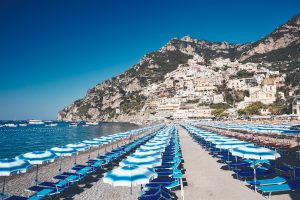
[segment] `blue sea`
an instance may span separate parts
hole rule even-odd
[[[40,150],[45,150],[54,147],[79,142],[86,139],[90,139],[101,136],[105,135],[109,135],[114,133],[123,132],[134,129],[139,128],[139,126],[129,123],[100,123],[99,125],[86,127],[79,125],[76,127],[69,127],[69,123],[61,122],[53,122],[59,124],[55,127],[51,127],[43,125],[29,125],[25,127],[17,126],[19,127],[0,127],[0,159],[7,158],[11,158],[19,155],[23,153]],[[10,123],[19,124],[25,122],[0,121],[0,125]]]

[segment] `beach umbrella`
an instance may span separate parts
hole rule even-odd
[[[17,157],[16,158],[16,159],[25,160],[29,162],[30,164],[35,165],[36,165],[37,169],[36,174],[36,180],[35,178],[36,185],[38,182],[38,166],[42,164],[48,163],[49,162],[53,162],[57,156],[56,154],[51,151],[45,150],[47,151],[36,151],[23,154]]]
[[[111,141],[104,137],[99,137],[101,138],[94,138],[93,140],[97,141],[104,145],[105,149],[105,154],[107,151],[107,143],[108,145]]]
[[[90,148],[90,146],[86,144],[82,143],[79,143],[75,144],[67,144],[66,147],[70,147],[71,148],[76,149],[76,151],[81,152],[79,151],[84,151]],[[77,163],[76,158],[77,160],[77,155],[76,153],[74,157],[75,161],[74,159],[74,164],[75,164]]]
[[[92,147],[97,147],[101,146],[101,142],[94,140],[85,140],[81,142]],[[89,152],[88,159],[90,159],[91,149]],[[99,155],[99,148],[98,150],[98,157]]]
[[[122,166],[108,172],[104,174],[103,181],[104,182],[110,184],[114,186],[126,186],[131,188],[130,193],[132,197],[132,187],[136,185],[149,183],[151,180],[157,177],[157,173],[154,170],[154,169],[136,166]]]
[[[77,150],[78,151],[84,151],[88,149],[89,147],[89,145],[82,143],[78,143],[76,144],[67,144],[66,147],[69,147]]]
[[[53,152],[58,156],[60,156],[61,160],[60,158],[60,165],[59,172],[60,172],[62,167],[62,163],[63,157],[76,155],[77,154],[77,150],[69,147],[64,146],[62,147],[56,147],[49,149]]]
[[[138,149],[143,150],[152,150],[159,151],[163,152],[164,151],[164,147],[160,146],[145,146],[143,145]]]
[[[229,149],[236,148],[244,146],[249,146],[254,145],[254,144],[247,142],[239,140],[235,140],[237,141],[229,141],[217,144],[216,147],[216,148],[225,149]]]
[[[130,155],[134,157],[134,156],[138,156],[142,157],[142,156],[146,157],[147,156],[151,156],[159,158],[161,158],[161,152],[159,151],[155,151],[151,150],[147,151],[137,151],[139,150],[136,151],[132,154]]]
[[[129,165],[129,166],[134,165],[144,167],[153,167],[160,166],[161,164],[161,159],[156,157],[148,156],[128,156],[126,159],[122,160],[119,164],[120,166],[124,166]]]
[[[5,185],[6,177],[15,174],[21,173],[25,173],[28,168],[32,166],[31,165],[28,161],[23,160],[11,159],[1,159],[0,162],[0,176],[3,176],[3,180],[2,197],[6,196],[5,195]]]
[[[230,149],[229,151],[233,154],[231,155],[236,156],[248,159],[261,160],[275,160],[280,157],[280,154],[274,151],[264,147],[256,146],[251,146],[247,145],[249,146],[243,146],[236,148]],[[259,166],[259,162],[257,162],[253,165],[254,174],[254,178],[255,192],[256,190],[256,168],[260,167]]]

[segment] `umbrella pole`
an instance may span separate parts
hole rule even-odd
[[[76,166],[77,160],[77,154],[75,154],[74,166],[75,164]]]
[[[37,167],[36,176],[35,183],[37,186],[38,180],[38,167],[39,169],[38,165],[36,165]]]
[[[63,157],[61,155],[60,163],[59,174],[61,171],[62,165],[62,161]]]
[[[256,169],[254,165],[254,180],[255,192],[257,192],[256,179]]]
[[[90,158],[92,146],[89,150],[88,161]]]
[[[131,199],[133,199],[133,193],[132,188],[132,184],[131,182],[131,186],[130,193]]]
[[[3,183],[2,194],[2,198],[4,196],[5,188],[6,175],[5,177],[4,175]]]

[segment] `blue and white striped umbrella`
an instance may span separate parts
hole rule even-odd
[[[90,148],[90,146],[86,144],[82,143],[78,143],[76,144],[69,144],[65,146],[68,147],[75,149],[78,153],[80,151],[84,151]],[[78,163],[77,162],[77,154],[75,154],[74,159],[74,164]]]
[[[53,152],[58,156],[64,157],[65,156],[71,156],[77,154],[77,150],[73,148],[69,147],[64,146],[60,147],[54,147],[50,149]]]
[[[216,145],[216,148],[225,149],[229,149],[236,148],[244,146],[253,146],[254,144],[248,142],[237,140],[235,141],[230,141],[221,143]]]
[[[165,148],[162,146],[145,146],[143,145],[138,149],[143,150],[152,150],[159,151],[163,152]]]
[[[27,161],[23,160],[11,159],[1,159],[0,162],[0,176],[9,176],[13,174],[23,173],[27,172],[25,171],[32,165]]]
[[[1,159],[0,162],[0,176],[4,176],[3,182],[2,195],[6,194],[5,193],[5,184],[6,176],[9,176],[13,174],[24,173],[25,173],[28,168],[31,167],[31,164],[28,162],[24,160],[10,159]]]
[[[62,163],[63,157],[68,156],[78,155],[76,154],[78,153],[77,150],[69,147],[64,147],[65,146],[61,147],[56,147],[49,149],[56,154],[56,155],[61,157],[60,162],[60,166],[59,171],[61,171],[62,165]],[[75,159],[75,164],[76,162],[76,157]]]
[[[133,156],[129,156],[125,159],[123,160],[118,164],[121,166],[126,166],[126,165],[130,166],[135,165],[135,166],[148,167],[153,167],[160,166],[161,164],[161,159],[156,157],[146,156],[148,157],[141,156],[143,157]]]
[[[85,140],[81,142],[92,147],[98,147],[102,145],[102,143],[98,141],[94,140]],[[89,152],[88,158],[90,158],[91,150]],[[99,155],[99,148],[98,150],[98,157]]]
[[[263,147],[255,146],[244,146],[236,148],[235,148],[228,150],[233,154],[231,155],[249,159],[262,160],[274,160],[280,157],[280,154],[274,151]],[[255,189],[256,192],[256,164],[254,166],[253,164]],[[258,165],[259,163],[259,162],[257,163]]]
[[[146,184],[150,182],[153,179],[157,177],[157,174],[153,169],[149,168],[142,167],[136,166],[123,166],[112,170],[104,174],[103,181],[103,182],[108,183],[114,186],[125,186],[130,187],[141,184]]]
[[[38,183],[38,165],[43,164],[50,162],[53,162],[57,156],[54,152],[46,150],[47,151],[36,151],[23,154],[17,157],[16,158],[16,159],[25,160],[29,162],[30,164],[35,165],[37,166],[36,177],[35,182]]]
[[[97,147],[99,147],[101,144],[101,142],[94,140],[85,140],[81,142],[88,145],[90,146]]]
[[[147,151],[136,151],[132,154],[130,155],[134,157],[135,156],[141,156],[139,157],[145,156],[143,157],[150,156],[160,158],[161,158],[161,153],[160,151],[156,151],[151,150]]]
[[[53,162],[57,156],[54,152],[46,150],[47,151],[36,151],[23,154],[15,158],[28,161],[29,163],[33,165],[37,165],[44,164],[49,162]]]
[[[89,145],[82,143],[78,143],[76,144],[67,144],[66,147],[69,147],[77,150],[78,151],[84,151],[88,149],[89,147]]]
[[[235,148],[228,150],[233,154],[231,155],[236,156],[248,159],[264,160],[266,159],[270,160],[274,160],[280,157],[280,154],[274,151],[267,148],[256,146],[244,146],[236,148]]]
[[[224,139],[220,139],[212,140],[211,143],[216,144],[216,145],[228,142],[234,142],[239,141],[240,143],[240,140],[232,138],[222,138]]]

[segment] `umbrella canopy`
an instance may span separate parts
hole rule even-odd
[[[97,147],[101,145],[101,142],[94,140],[85,140],[81,142],[83,143],[90,146]]]
[[[77,150],[78,151],[84,151],[89,148],[89,145],[82,143],[79,143],[75,144],[67,144],[66,147],[69,147]]]
[[[56,147],[49,149],[57,155],[61,157],[60,162],[60,166],[59,171],[61,171],[62,167],[62,158],[66,156],[70,156],[75,155],[78,153],[77,150],[72,148],[63,146],[64,147]],[[76,159],[75,162],[76,164]]]
[[[9,176],[13,174],[24,173],[25,173],[28,168],[32,166],[31,165],[28,161],[15,159],[1,159],[0,162],[0,176]]]
[[[156,151],[150,150],[148,151],[137,151],[130,155],[134,157],[137,156],[141,156],[139,157],[145,156],[143,157],[150,156],[161,158],[161,153],[160,151]]]
[[[128,157],[119,163],[120,166],[125,166],[127,165],[132,166],[132,165],[144,167],[153,167],[161,165],[161,159],[160,159],[156,157],[148,156],[146,157],[142,156],[143,157],[134,156],[136,157],[130,156]]]
[[[5,182],[6,176],[9,176],[13,174],[23,173],[27,172],[26,171],[31,165],[30,163],[24,160],[10,159],[1,159],[0,162],[0,176],[4,176],[2,191],[2,196],[5,196]]]
[[[36,151],[23,154],[15,158],[28,161],[30,164],[34,165],[38,165],[43,164],[49,162],[53,162],[57,156],[54,152],[46,150],[47,151]]]
[[[64,146],[62,147],[56,147],[49,149],[53,152],[58,156],[71,156],[77,154],[77,150],[73,148]]]
[[[103,181],[103,182],[108,183],[114,186],[124,186],[131,187],[134,185],[144,184],[149,183],[152,179],[157,177],[157,174],[153,169],[149,168],[142,167],[136,166],[121,166],[108,172],[104,174]]]
[[[211,141],[212,143],[217,145],[220,144],[228,142],[233,142],[240,141],[240,140],[232,138],[224,138],[222,139],[218,139]]]
[[[249,159],[256,159],[261,160],[265,159],[274,160],[280,157],[280,154],[274,151],[263,147],[255,146],[251,146],[247,145],[249,146],[244,146],[236,148],[230,149],[229,151],[233,154],[231,155],[236,156]]]
[[[238,156],[244,158],[259,160],[266,160],[264,159],[274,160],[280,157],[280,154],[276,152],[266,148],[257,146],[244,146],[236,148],[235,148],[228,150],[233,154],[231,155]],[[255,165],[252,166],[254,171],[254,180],[255,192],[256,190],[256,168],[260,166],[256,166],[256,164],[259,165],[261,165],[257,161]]]
[[[145,146],[143,145],[138,149],[143,150],[151,150],[164,151],[164,147],[160,146],[156,145],[158,146]]]
[[[218,144],[217,146],[216,144],[216,148],[225,149],[229,149],[236,148],[244,146],[251,146],[251,145],[253,146],[254,144],[248,142],[237,140],[235,141],[230,141]]]

